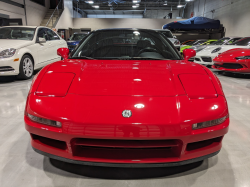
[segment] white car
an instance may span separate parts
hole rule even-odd
[[[212,43],[213,44],[205,45],[196,45],[190,48],[190,49],[194,49],[196,52],[197,53],[208,47],[210,48],[213,47],[224,45],[229,45],[237,41],[238,40],[239,40],[243,37],[238,37],[232,36],[234,37],[226,37],[222,38],[217,41]]]
[[[213,59],[220,54],[231,49],[240,48],[250,48],[250,37],[246,37],[237,41],[230,45],[213,46],[209,46],[197,53],[195,57],[194,58],[194,62],[207,66],[210,66],[214,64]]]
[[[61,59],[61,57],[57,55],[57,49],[63,47],[67,47],[67,42],[63,39],[56,33],[49,28],[45,27],[15,26],[10,26],[8,27],[1,27],[0,30],[0,76],[10,76],[17,75],[18,78],[23,79],[28,79],[32,77],[34,70],[40,69],[46,65]]]
[[[154,30],[163,34],[163,35],[171,41],[178,51],[180,51],[180,47],[181,43],[180,42],[176,37],[177,36],[174,36],[170,30],[166,29],[156,29]]]

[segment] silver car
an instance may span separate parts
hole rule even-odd
[[[181,45],[180,41],[175,37],[177,36],[174,36],[170,30],[166,29],[156,29],[154,30],[161,33],[172,42],[179,52],[180,50],[180,43]]]

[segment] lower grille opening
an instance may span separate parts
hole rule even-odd
[[[186,150],[189,151],[195,150],[209,146],[215,143],[217,143],[217,144],[221,142],[222,138],[223,137],[218,137],[216,138],[215,138],[207,140],[196,142],[187,144]]]
[[[240,69],[244,67],[240,64],[236,63],[223,63],[222,65],[216,64],[214,65],[219,68],[222,67],[228,69]]]
[[[0,67],[0,72],[10,71],[14,71],[14,68],[13,68],[9,66],[4,66]]]
[[[200,61],[200,59],[199,58],[195,58],[196,61]]]
[[[182,142],[178,140],[110,140],[88,139],[82,139],[73,139],[71,143],[74,157],[75,156],[89,158],[103,159],[108,160],[140,160],[161,159],[174,157],[178,157],[180,154],[182,146]]]
[[[43,144],[56,148],[63,150],[66,150],[67,148],[66,142],[57,140],[44,137],[33,134],[31,134],[33,140],[38,141]]]
[[[191,58],[187,61],[193,62],[194,60],[194,58]]]
[[[212,62],[212,58],[210,57],[201,57],[204,62]]]

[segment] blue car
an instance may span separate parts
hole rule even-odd
[[[220,27],[220,21],[218,20],[211,19],[204,17],[195,17],[182,21],[177,21],[169,23],[170,24],[163,25],[163,29],[176,30],[194,30],[219,29]]]
[[[74,33],[68,40],[67,42],[68,48],[70,52],[74,50],[75,48],[84,37],[88,35],[87,33]]]

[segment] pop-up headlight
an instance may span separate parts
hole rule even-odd
[[[66,95],[74,78],[75,74],[74,73],[58,72],[48,71],[43,77],[36,91],[36,95],[41,96],[64,97]]]

